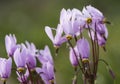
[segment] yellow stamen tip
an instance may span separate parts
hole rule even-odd
[[[89,24],[93,21],[92,20],[91,18],[87,18],[86,22]]]
[[[7,79],[6,78],[2,78],[0,79],[4,82],[6,82]]]
[[[50,84],[54,84],[54,80],[49,80]]]
[[[24,70],[24,68],[20,67],[16,69],[18,70],[16,71],[23,72]]]
[[[59,49],[59,46],[54,45],[55,50],[56,49]]]
[[[72,38],[72,35],[68,35],[65,37],[69,40],[73,39]]]
[[[104,18],[103,21],[103,23],[106,23],[106,18]]]
[[[36,71],[35,70],[34,68],[29,70],[32,72]]]
[[[81,60],[83,61],[81,62],[86,63],[90,61],[86,58],[85,58]]]

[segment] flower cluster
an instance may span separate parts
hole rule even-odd
[[[70,9],[65,10],[64,7],[61,11],[60,16],[60,22],[57,27],[56,29],[55,28],[51,28],[47,26],[45,27],[45,31],[46,33],[53,43],[55,47],[59,48],[62,44],[62,43],[66,42],[70,42],[70,41],[73,37],[76,41],[76,47],[78,48],[74,49],[75,52],[71,49],[70,50],[70,59],[72,64],[72,60],[74,61],[76,61],[72,59],[74,55],[74,54],[72,53],[76,53],[76,55],[81,56],[76,58],[81,58],[82,60],[87,59],[90,55],[90,51],[89,42],[85,38],[82,33],[84,32],[82,31],[88,30],[88,34],[92,42],[92,46],[94,46],[95,43],[102,47],[105,47],[106,41],[108,36],[108,32],[105,24],[107,22],[105,18],[101,12],[97,9],[89,5],[89,6],[84,7],[82,11],[79,10],[74,8],[75,9],[70,10]],[[55,37],[53,37],[52,30],[57,30],[56,31],[56,33]],[[78,40],[77,36],[78,38],[80,35],[80,39]],[[78,52],[78,53],[76,52],[77,50]]]
[[[29,43],[27,40],[25,43],[17,44],[17,41],[15,35],[13,35],[9,34],[11,35],[6,35],[5,38],[5,42],[6,50],[8,55],[8,59],[2,58],[0,58],[0,75],[1,81],[2,79],[4,83],[6,82],[7,78],[9,78],[11,73],[12,72],[10,71],[15,69],[16,73],[18,76],[18,78],[17,78],[21,84],[39,84],[43,83],[48,84],[55,84],[54,66],[53,60],[48,45],[47,47],[46,45],[44,50],[40,50],[36,49],[35,45],[33,43]],[[12,61],[14,61],[14,64],[15,62],[17,68],[12,68]],[[37,58],[41,64],[41,67],[37,67]]]
[[[103,14],[97,9],[90,5],[85,7],[84,7],[82,11],[79,10],[75,8],[71,10],[72,9],[62,9],[60,15],[60,20],[58,25],[57,28],[51,28],[48,26],[45,27],[45,31],[48,36],[52,42],[54,47],[58,52],[58,50],[63,43],[65,43],[69,44],[68,49],[69,47],[69,58],[72,65],[75,71],[75,74],[73,79],[72,84],[77,84],[78,73],[81,71],[84,82],[84,84],[93,84],[96,79],[97,72],[99,60],[105,63],[106,64],[109,71],[113,78],[115,77],[115,76],[108,64],[105,60],[101,59],[100,60],[99,51],[99,47],[103,48],[105,51],[106,49],[105,47],[108,35],[108,31],[105,23],[109,23],[105,18]],[[11,70],[15,70],[18,77],[17,78],[20,83],[21,84],[56,84],[55,72],[54,62],[50,51],[48,46],[47,46],[42,50],[37,49],[35,45],[34,44],[27,41],[24,43],[18,44],[15,35],[5,35],[5,44],[8,57],[8,59],[2,58],[0,58],[0,77],[4,84],[5,84],[7,79],[10,77],[11,71]],[[16,68],[12,68],[12,61],[14,61]],[[84,36],[85,31],[89,32],[88,33],[88,39],[85,34]],[[56,31],[55,37],[53,34],[52,30]]]
[[[107,39],[108,35],[108,31],[105,23],[109,23],[104,16],[99,10],[95,8],[90,5],[85,7],[81,11],[75,8],[71,9],[67,9],[67,10],[63,8],[61,11],[60,16],[60,20],[58,25],[57,28],[51,28],[47,26],[45,27],[45,31],[48,37],[49,37],[53,44],[56,49],[58,50],[59,47],[64,43],[68,43],[69,45],[69,49],[70,49],[69,53],[70,61],[72,65],[75,69],[75,73],[78,73],[79,69],[81,70],[84,78],[82,79],[85,79],[85,83],[83,84],[86,84],[86,81],[90,83],[88,84],[93,84],[95,79],[96,79],[96,75],[97,71],[98,63],[100,61],[99,54],[99,47],[102,47],[106,51],[105,46]],[[86,31],[88,32],[88,36],[90,39],[90,41],[88,41],[84,35],[84,31]],[[75,74],[75,78],[73,80],[73,84],[76,84],[77,74]],[[55,36],[53,36],[52,30],[55,30],[56,32]],[[73,39],[75,40],[74,44],[70,41]],[[90,58],[90,48],[92,52]],[[91,48],[90,47],[91,44]]]
[[[61,11],[60,18],[60,22],[57,27],[56,29],[55,28],[51,28],[47,26],[45,28],[46,33],[53,43],[55,47],[59,47],[62,43],[66,42],[72,38],[75,38],[77,36],[82,36],[80,35],[84,32],[83,31],[87,29],[91,31],[88,32],[91,39],[97,41],[100,46],[105,46],[108,35],[108,33],[105,23],[107,23],[106,19],[105,18],[101,12],[97,9],[89,5],[89,6],[84,7],[82,11],[79,10],[74,8],[75,9],[70,10],[70,9],[65,10],[64,7]],[[57,30],[56,31],[56,33],[55,37],[53,37],[52,30]],[[64,33],[66,35],[63,35],[63,31]]]

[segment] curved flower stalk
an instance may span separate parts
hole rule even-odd
[[[48,36],[52,42],[55,48],[59,48],[60,47],[62,43],[66,42],[68,40],[64,37],[66,36],[62,36],[63,32],[63,29],[61,25],[59,24],[58,23],[57,29],[54,29],[47,26],[45,27],[45,31]],[[53,37],[52,30],[55,30],[56,31],[56,35],[54,36]]]
[[[3,79],[3,82],[7,82],[5,81],[10,77],[12,65],[12,59],[10,58],[6,59],[4,58],[0,58],[0,77],[2,81]]]
[[[17,42],[16,38],[14,34],[13,35],[9,34],[11,35],[6,35],[5,38],[5,45],[8,56],[12,57],[14,53],[18,46],[16,43],[17,43]]]

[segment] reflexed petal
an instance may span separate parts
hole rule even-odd
[[[47,60],[42,56],[44,55],[38,55],[37,57],[40,63],[44,64],[44,63],[48,61],[49,60]]]
[[[86,6],[87,11],[94,17],[99,18],[99,17],[103,18],[103,14],[97,9],[93,7],[90,5],[88,6]]]
[[[44,53],[44,58],[51,62],[53,64],[52,54],[51,56],[51,54],[48,46],[45,46]]]
[[[74,53],[72,48],[70,48],[70,58],[69,56],[70,60],[70,61],[73,66],[77,66],[78,64],[79,56],[78,58],[79,54],[76,47],[74,48],[75,52]],[[76,56],[75,57],[75,55],[76,55]],[[77,58],[76,59],[76,57],[77,57]],[[78,59],[78,60],[77,61],[77,59]]]
[[[18,68],[20,67],[24,67],[25,65],[26,54],[25,50],[20,51],[20,48],[16,49],[16,50],[14,54],[14,59],[15,63]]]
[[[12,61],[12,59],[11,58],[7,59],[3,58],[0,58],[0,77],[3,78],[7,79],[10,75],[11,73]]]
[[[61,44],[67,41],[67,38],[64,36],[60,38],[59,43]]]
[[[55,79],[54,78],[54,69],[53,65],[49,62],[47,62],[47,70],[49,78],[49,80]]]
[[[11,73],[12,64],[12,60],[13,59],[9,58],[6,63],[6,71],[8,75],[8,77],[9,77]]]
[[[91,16],[85,7],[84,7],[82,11],[82,13],[83,13],[85,17],[90,18]]]
[[[106,38],[98,33],[96,35],[97,35],[97,39],[95,39],[95,33],[92,31],[91,32],[92,40],[93,40],[97,41],[98,39],[98,43],[100,46],[104,46],[106,43]],[[89,34],[89,36],[90,36],[90,35]]]
[[[75,16],[81,16],[82,15],[81,11],[75,8],[73,8],[72,13],[75,13]]]
[[[85,39],[83,38],[77,41],[77,47],[80,54],[82,58],[88,58],[90,54],[90,47],[88,41]]]
[[[36,51],[37,51],[35,46],[34,43],[30,43],[27,41],[24,43],[26,44],[26,48],[27,52],[34,56],[36,56]]]
[[[43,70],[41,68],[37,67],[35,69],[36,71],[39,75],[43,73]]]
[[[7,53],[9,53],[11,48],[11,41],[8,35],[5,36],[5,41],[6,49]]]
[[[45,31],[48,36],[53,43],[54,41],[54,39],[51,28],[47,26],[45,27]]]
[[[63,8],[61,11],[60,16],[60,23],[62,24],[64,22],[64,18],[66,18],[67,11]]]
[[[10,33],[9,37],[7,34],[5,37],[5,45],[8,56],[13,56],[14,52],[18,46],[16,44],[17,40],[16,42],[16,38],[14,34],[13,37]]]
[[[60,39],[62,35],[63,31],[63,29],[61,25],[59,23],[56,31],[55,40],[55,42],[58,42]]]
[[[30,69],[34,69],[36,66],[36,58],[30,54],[28,53],[26,57],[26,65],[27,63]]]

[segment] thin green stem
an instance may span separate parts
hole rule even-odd
[[[95,65],[96,63],[95,74],[96,77],[98,65],[99,55],[99,50],[98,39],[97,34],[96,23],[95,25],[95,37],[96,41],[95,44],[95,48],[96,52],[95,50],[96,54],[96,60]]]
[[[88,28],[90,36],[92,46],[92,50],[93,60],[93,74],[95,71],[95,54],[94,41],[92,40],[92,36],[90,28]]]

